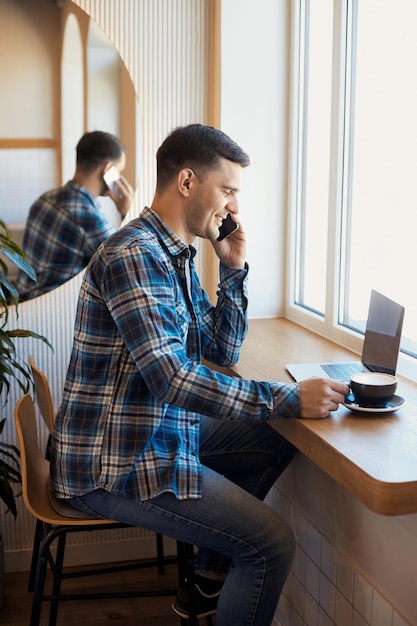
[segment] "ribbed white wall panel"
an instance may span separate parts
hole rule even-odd
[[[142,113],[144,138],[142,167],[136,204],[129,217],[138,214],[143,206],[151,202],[155,185],[155,154],[163,138],[176,126],[193,122],[207,122],[207,78],[210,55],[209,21],[214,0],[74,0],[76,4],[94,19],[114,43],[127,67],[136,89]],[[18,323],[11,319],[9,327],[27,328],[46,336],[54,347],[54,353],[38,341],[19,340],[19,357],[27,361],[28,354],[33,354],[37,363],[49,377],[55,408],[59,404],[71,348],[74,317],[81,276],[79,275],[58,289],[35,300],[20,304]],[[114,533],[101,531],[97,550],[97,536],[84,535],[77,537],[69,563],[82,562],[91,558],[106,560],[144,555],[148,549],[141,544],[150,544],[150,534],[140,530],[127,530],[117,534],[117,543]],[[23,502],[19,499],[19,513],[16,523],[10,515],[3,515],[4,507],[0,509],[0,522],[5,541],[7,571],[27,569],[32,548],[34,521],[25,510]],[[12,411],[20,392],[13,387],[6,410],[7,424],[5,435],[8,441],[16,443]],[[39,435],[42,442],[46,442],[46,432],[40,420]],[[142,536],[143,542],[131,539]],[[106,541],[106,550],[101,546]]]
[[[138,195],[138,209],[151,201],[153,195],[155,182],[155,154],[162,140],[176,126],[192,122],[205,122],[207,117],[206,70],[209,45],[207,41],[207,24],[212,4],[211,0],[74,0],[76,4],[93,17],[98,24],[115,44],[130,74],[136,89],[142,113],[144,134],[143,163]]]

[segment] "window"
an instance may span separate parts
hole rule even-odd
[[[296,281],[297,303],[324,314],[325,302],[325,281],[319,278],[326,275],[327,251],[327,227],[330,150],[332,31],[332,0],[318,0],[322,8],[320,12],[310,9],[309,3],[303,2],[301,6],[299,41],[299,75],[297,153],[297,265]]]
[[[371,288],[375,289],[406,306],[401,350],[417,358],[417,293],[413,276],[417,263],[417,158],[417,83],[414,78],[413,68],[417,61],[417,3],[413,0],[365,0],[298,0],[295,4],[292,82],[293,124],[290,204],[292,221],[291,278],[288,315],[337,340],[346,329],[353,329],[352,338],[364,331]],[[350,346],[360,350],[360,343]]]

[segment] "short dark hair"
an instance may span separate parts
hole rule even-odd
[[[76,148],[76,161],[79,166],[85,170],[90,171],[95,169],[103,164],[107,161],[117,161],[121,158],[123,153],[127,154],[127,149],[118,137],[110,133],[102,131],[92,131],[84,134],[79,141]]]
[[[215,168],[220,157],[239,164],[243,167],[248,166],[250,162],[247,154],[229,137],[221,131],[212,127],[199,124],[191,124],[186,126],[176,128],[170,133],[161,145],[157,152],[157,187],[159,191],[163,190],[178,172],[185,167],[189,167],[202,175],[208,170]]]

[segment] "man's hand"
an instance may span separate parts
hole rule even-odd
[[[216,253],[221,262],[227,266],[242,269],[245,265],[247,249],[247,239],[246,232],[241,222],[237,216],[233,215],[233,220],[239,224],[239,228],[228,237],[221,241],[217,241],[212,242]]]
[[[117,192],[109,189],[108,194],[114,202],[121,216],[124,217],[131,207],[133,202],[134,196],[134,190],[128,182],[122,175],[118,180],[114,182]]]
[[[331,411],[335,411],[349,393],[349,387],[343,383],[339,381],[331,379],[313,378],[299,382],[301,409],[301,417],[306,418],[321,418],[328,417]]]

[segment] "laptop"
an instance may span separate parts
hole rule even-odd
[[[353,361],[334,363],[287,364],[286,368],[295,380],[298,381],[315,376],[340,380],[348,384],[351,376],[355,373],[370,371],[395,374],[397,365],[404,315],[404,307],[376,291],[371,291],[369,308],[362,353],[361,361]]]

